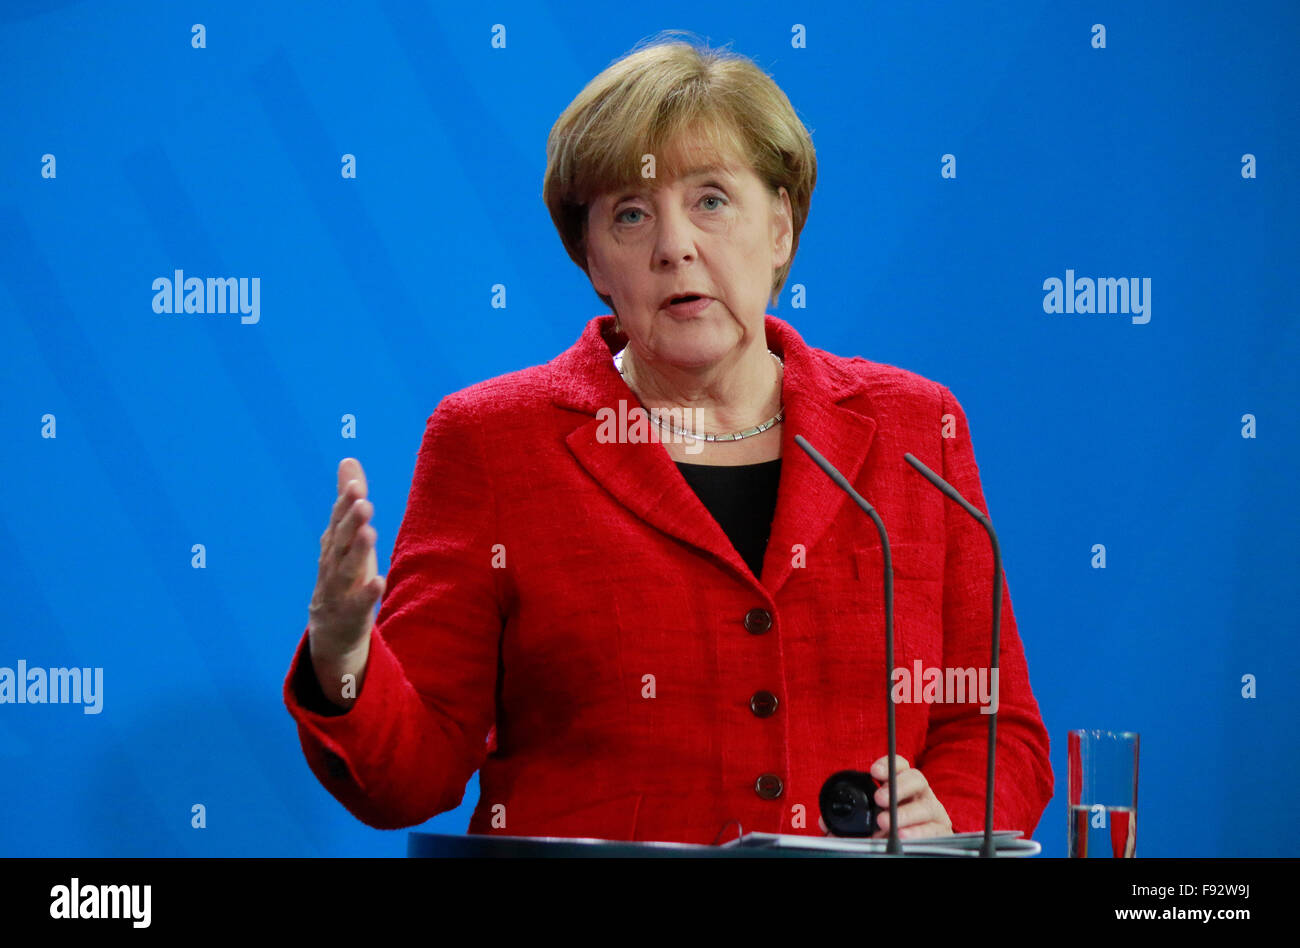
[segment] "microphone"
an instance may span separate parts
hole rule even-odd
[[[873,797],[880,784],[868,773],[851,770],[842,770],[833,774],[825,781],[819,796],[819,808],[824,822],[833,835],[847,837],[869,837],[879,830],[877,817],[881,809]]]
[[[989,519],[959,493],[956,489],[909,452],[903,457],[931,483],[970,514],[985,528],[991,541],[993,557],[992,652],[990,663],[992,682],[991,701],[994,710],[989,714],[988,743],[986,770],[986,805],[984,838],[980,855],[986,857],[994,857],[993,829],[994,785],[997,710],[999,706],[999,685],[997,672],[999,665],[1001,591],[1002,573],[999,541]]]
[[[889,543],[883,522],[877,512],[827,460],[801,435],[795,435],[794,440],[828,476],[835,483],[850,496],[875,523],[881,539],[884,563],[886,682],[889,805],[888,854],[902,854],[897,825],[896,754],[896,728],[894,703],[891,699],[894,637],[893,622],[893,574]],[[823,821],[833,834],[847,836],[869,835],[876,826],[876,808],[872,799],[875,783],[868,773],[853,771],[840,771],[830,777],[824,785],[819,800]],[[861,809],[865,797],[867,812]]]

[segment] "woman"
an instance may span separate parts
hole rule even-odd
[[[671,41],[639,49],[602,72],[564,111],[550,134],[544,196],[565,247],[614,315],[591,319],[575,345],[549,363],[488,380],[444,398],[428,421],[388,578],[378,576],[365,477],[355,459],[344,459],[308,623],[283,692],[313,773],[354,815],[375,828],[413,826],[460,804],[467,780],[479,769],[481,795],[469,832],[710,843],[735,822],[745,831],[820,834],[817,797],[824,779],[841,768],[886,773],[881,548],[874,526],[792,441],[801,433],[875,505],[889,530],[895,578],[896,667],[978,669],[987,662],[992,558],[982,529],[924,481],[902,458],[910,450],[986,511],[964,412],[946,387],[901,369],[809,348],[790,325],[764,312],[788,276],[817,174],[812,142],[783,93],[747,59]],[[975,694],[916,697],[905,687],[897,693],[899,828],[902,839],[982,829],[987,719]],[[1048,747],[1004,585],[995,826],[1032,832],[1053,790]],[[877,791],[885,833],[888,786]]]

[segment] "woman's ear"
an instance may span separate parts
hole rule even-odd
[[[793,243],[793,219],[791,205],[787,189],[782,185],[774,198],[774,253],[776,257],[773,268],[783,267],[789,260]]]

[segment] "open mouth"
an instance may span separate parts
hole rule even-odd
[[[673,317],[678,319],[695,318],[710,306],[713,301],[711,297],[699,294],[688,293],[667,298],[661,303],[661,308]]]

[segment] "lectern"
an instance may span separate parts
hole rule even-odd
[[[985,834],[977,832],[903,842],[901,854],[890,855],[885,852],[886,840],[756,833],[749,833],[721,845],[700,845],[671,842],[638,842],[587,838],[539,837],[411,832],[408,841],[408,858],[543,858],[547,857],[644,858],[684,857],[689,858],[907,858],[911,857],[978,858]],[[1041,850],[1040,843],[1022,838],[1020,831],[994,832],[995,856],[1000,857],[1036,856]]]

